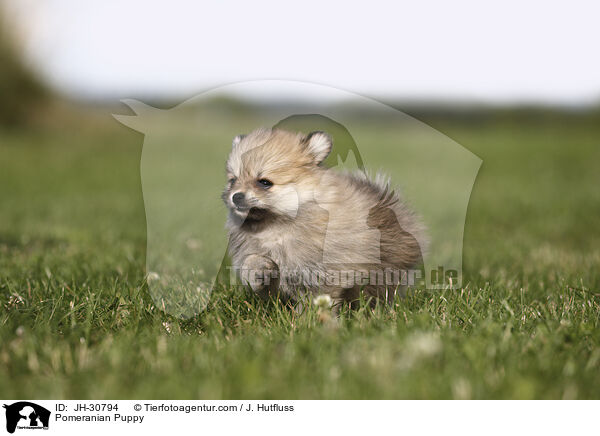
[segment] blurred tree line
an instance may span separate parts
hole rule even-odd
[[[39,109],[49,100],[50,94],[49,90],[44,86],[35,73],[30,70],[25,64],[17,42],[14,37],[9,31],[9,26],[5,17],[0,16],[0,126],[7,127],[20,126],[30,123]]]

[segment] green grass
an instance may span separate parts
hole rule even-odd
[[[310,399],[385,398],[599,398],[600,385],[600,115],[590,113],[504,112],[477,119],[422,115],[423,119],[484,159],[471,199],[465,232],[464,260],[465,288],[455,291],[414,291],[390,308],[364,309],[334,321],[323,321],[314,307],[302,317],[276,304],[265,304],[247,295],[226,290],[214,292],[205,312],[187,322],[172,318],[155,307],[145,283],[145,219],[139,170],[143,137],[106,118],[95,122],[58,122],[55,127],[0,132],[0,394],[6,398],[299,398]]]

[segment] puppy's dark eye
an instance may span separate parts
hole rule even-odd
[[[232,179],[231,177],[228,181],[229,184],[232,185],[238,180],[234,177]]]
[[[259,179],[257,182],[260,187],[267,189],[273,186],[273,184],[270,180],[266,179]]]

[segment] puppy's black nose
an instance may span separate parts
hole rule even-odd
[[[245,197],[244,193],[240,192],[236,192],[232,197],[232,200],[235,205],[238,206],[243,206],[244,204]]]

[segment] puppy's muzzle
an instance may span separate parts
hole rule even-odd
[[[232,203],[239,209],[247,209],[248,207],[247,203],[246,202],[245,194],[242,192],[237,192],[232,195]]]

